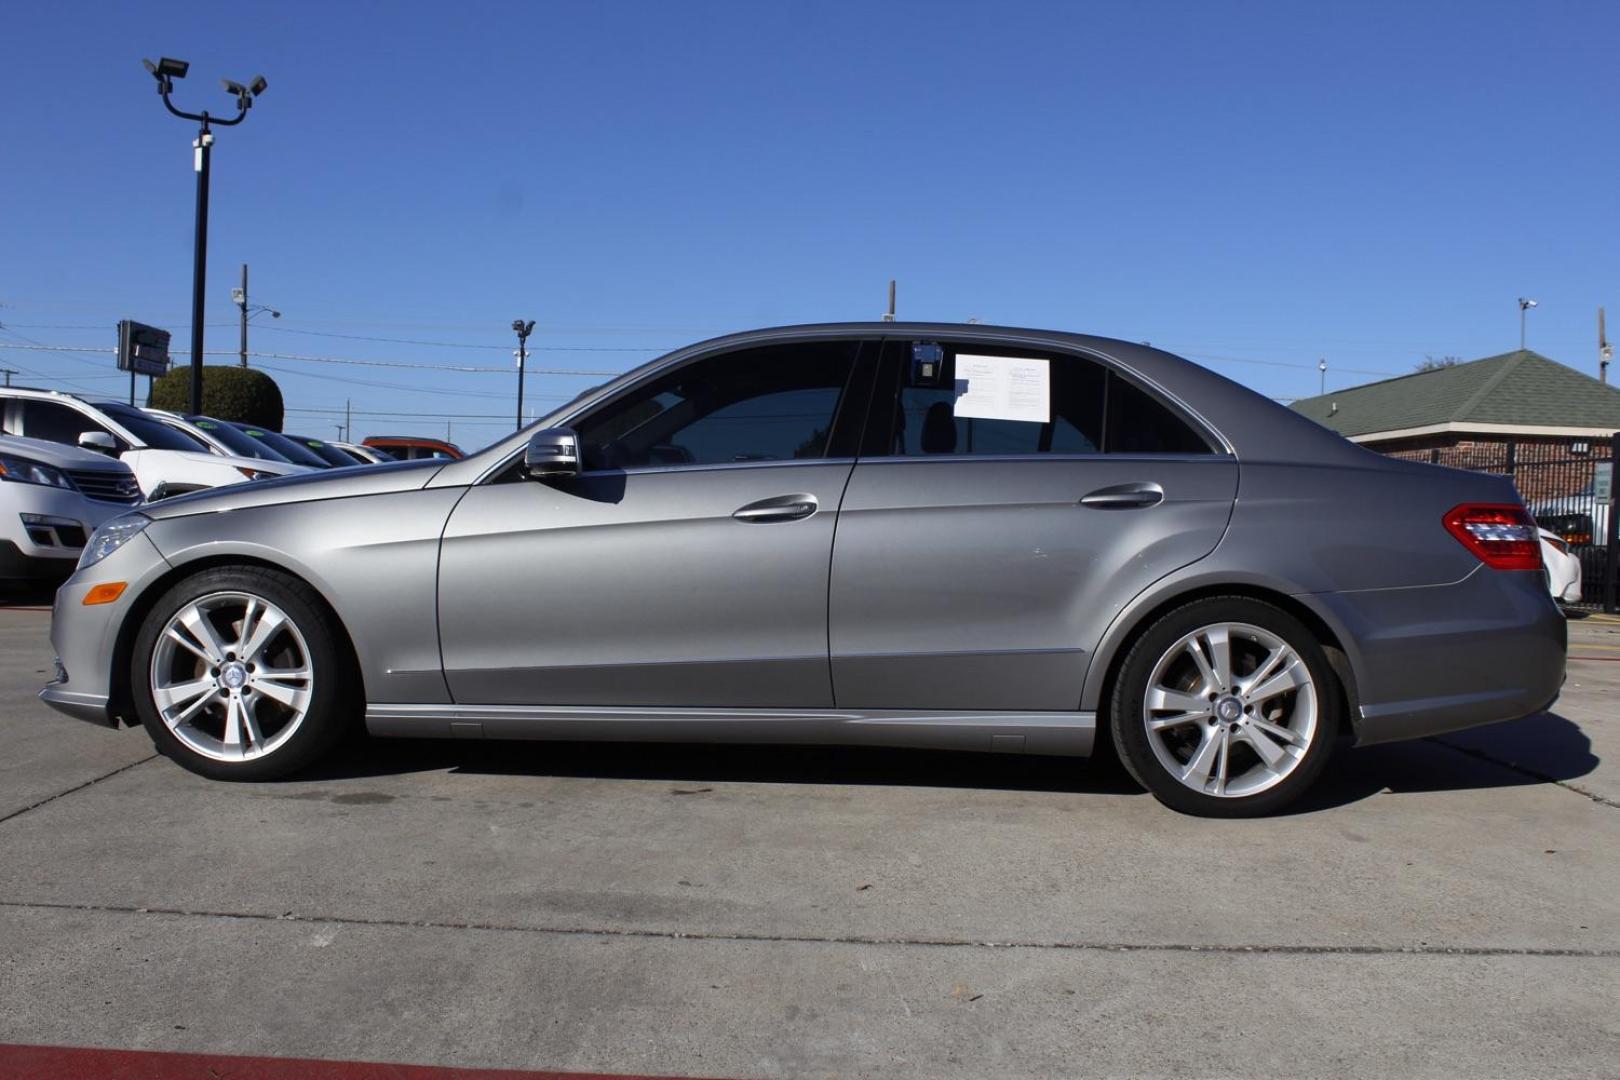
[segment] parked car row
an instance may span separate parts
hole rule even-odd
[[[59,581],[69,575],[88,537],[103,520],[134,505],[216,487],[325,470],[424,458],[461,458],[460,449],[441,440],[384,435],[356,444],[278,432],[252,425],[52,391],[7,386],[0,389],[0,584]]]

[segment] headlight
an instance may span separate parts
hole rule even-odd
[[[146,529],[151,519],[139,514],[127,514],[108,521],[95,530],[86,545],[78,562],[78,569],[82,570],[102,560]]]
[[[10,456],[0,456],[0,480],[30,483],[73,490],[73,484],[62,471],[51,466],[27,459]]]

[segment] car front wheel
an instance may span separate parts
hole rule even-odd
[[[137,637],[130,671],[136,709],[159,750],[189,770],[215,779],[274,780],[306,767],[333,746],[348,723],[350,711],[342,653],[323,604],[308,586],[288,575],[262,568],[239,567],[207,570],[178,582],[152,607]]]
[[[1115,744],[1128,771],[1163,803],[1185,813],[1216,817],[1252,816],[1274,812],[1298,797],[1319,775],[1330,756],[1339,727],[1341,706],[1336,678],[1317,639],[1297,618],[1271,605],[1247,598],[1223,597],[1192,602],[1161,617],[1136,642],[1123,663],[1111,703],[1110,720]]]

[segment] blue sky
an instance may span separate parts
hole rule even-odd
[[[209,349],[236,349],[232,284],[249,261],[253,298],[285,313],[254,322],[253,349],[302,356],[505,369],[494,375],[266,359],[289,401],[288,429],[331,435],[335,411],[354,400],[356,431],[444,432],[477,446],[510,429],[515,389],[511,319],[537,319],[535,367],[614,372],[693,339],[758,325],[878,316],[888,278],[898,278],[900,317],[1027,324],[1152,340],[1279,398],[1314,394],[1324,356],[1331,388],[1407,371],[1426,355],[1474,358],[1517,347],[1517,296],[1532,296],[1530,346],[1595,373],[1595,308],[1608,304],[1620,335],[1619,5],[1604,3],[707,4],[703,3],[18,4],[7,14],[0,111],[1,343],[108,347],[119,317],[170,327],[177,355],[188,343],[193,185],[189,127],[165,114],[140,58],[174,55],[194,65],[175,95],[182,107],[230,110],[216,79],[265,73],[271,86],[242,127],[220,131],[215,153],[209,280]],[[20,382],[126,394],[107,356],[0,349]],[[597,378],[531,374],[528,394],[542,410]]]

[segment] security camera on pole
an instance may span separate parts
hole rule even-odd
[[[1536,299],[1521,297],[1517,300],[1520,313],[1520,350],[1523,351],[1526,347],[1526,317],[1528,310],[1537,307],[1539,303]]]
[[[516,419],[516,429],[521,429],[523,422],[523,406],[524,380],[526,364],[526,341],[536,325],[534,320],[525,321],[521,319],[513,320],[512,329],[518,334],[519,348],[516,354],[518,370],[518,389]]]
[[[202,413],[202,377],[204,342],[204,290],[206,270],[207,221],[211,150],[213,139],[211,125],[234,126],[243,121],[254,101],[268,86],[262,74],[245,86],[231,80],[221,80],[225,90],[236,98],[237,115],[231,119],[214,118],[205,110],[196,114],[179,111],[170,100],[174,79],[184,78],[190,69],[187,62],[164,57],[155,63],[144,59],[143,64],[156,80],[166,109],[176,117],[201,124],[194,144],[194,168],[197,174],[197,189],[191,339],[191,408],[193,413]]]

